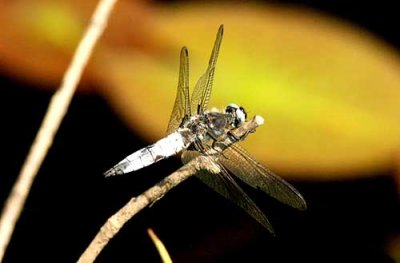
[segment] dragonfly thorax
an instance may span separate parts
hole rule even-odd
[[[205,114],[200,114],[202,115],[195,115],[184,119],[180,127],[181,128],[185,128],[187,129],[193,134],[197,137],[202,139],[206,134],[208,130],[208,127]]]
[[[236,111],[227,113],[226,111],[221,112],[215,111],[208,111],[201,114],[195,115],[188,118],[185,118],[180,126],[180,130],[188,130],[196,138],[198,143],[204,144],[212,143],[216,141],[224,140],[227,135],[229,130],[236,128],[236,125],[242,122],[236,117],[241,114],[239,113],[237,116]]]

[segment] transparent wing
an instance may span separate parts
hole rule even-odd
[[[262,225],[269,231],[274,235],[274,230],[272,226],[269,221],[261,210],[257,206],[252,200],[233,179],[222,165],[218,164],[221,170],[221,174],[212,174],[205,170],[198,171],[195,175],[198,178],[205,184],[212,189],[227,199],[233,202],[244,210]],[[182,159],[183,163],[187,163],[194,158],[200,155],[200,152],[187,150],[182,155]]]
[[[186,47],[181,48],[180,59],[179,80],[178,82],[177,93],[173,109],[168,125],[167,134],[174,132],[179,126],[181,124],[182,120],[185,116],[190,116],[191,114],[189,91],[189,66],[188,51]]]
[[[200,78],[197,83],[195,87],[191,98],[192,108],[192,112],[195,113],[200,114],[206,110],[211,94],[212,85],[213,83],[214,73],[218,56],[223,35],[223,24],[219,28],[217,35],[211,55],[208,67],[206,71]]]
[[[302,210],[306,210],[306,202],[300,193],[292,186],[281,178],[276,175],[270,170],[263,166],[250,156],[250,154],[239,145],[235,144],[225,150],[221,155],[219,159],[223,166],[244,182],[255,188],[259,189],[270,195],[276,199],[295,208]]]

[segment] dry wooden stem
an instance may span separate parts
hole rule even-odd
[[[107,220],[85,251],[78,260],[78,263],[89,263],[94,261],[98,255],[107,244],[110,239],[114,237],[127,221],[137,213],[148,205],[157,201],[161,198],[171,189],[201,169],[205,169],[213,173],[219,173],[219,168],[205,156],[199,156],[164,179],[160,182],[137,197],[132,198],[125,206]]]
[[[77,85],[81,77],[83,70],[96,43],[103,32],[107,23],[109,15],[116,0],[101,0],[92,16],[91,21],[75,53],[72,61],[64,76],[62,83],[60,87],[51,99],[48,109],[38,132],[18,177],[4,206],[0,221],[0,262],[2,261],[16,223],[20,215],[26,199],[34,179],[53,141],[54,136],[66,112]]]

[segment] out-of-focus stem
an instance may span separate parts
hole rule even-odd
[[[72,97],[93,49],[97,41],[105,29],[110,13],[116,1],[117,0],[101,0],[95,10],[85,33],[78,46],[71,63],[66,71],[60,87],[52,97],[47,111],[45,116],[18,177],[4,206],[0,220],[0,263],[3,259],[4,255],[17,221],[20,215],[32,184],[37,173],[53,141],[55,135],[62,120],[66,113]]]
[[[172,263],[172,260],[165,246],[162,242],[157,236],[151,228],[148,228],[147,231],[156,248],[160,255],[161,259],[163,263]]]

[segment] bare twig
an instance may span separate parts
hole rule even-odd
[[[83,70],[96,43],[103,32],[107,23],[109,15],[116,1],[117,0],[101,0],[93,14],[91,21],[75,53],[72,61],[64,76],[61,86],[52,97],[47,111],[40,128],[33,143],[15,184],[12,189],[10,195],[5,203],[0,221],[0,262],[2,261],[16,223],[19,217],[34,179],[46,155],[58,128],[66,112],[77,85],[81,77]]]
[[[80,258],[77,263],[89,263],[94,261],[98,255],[107,244],[111,238],[113,238],[128,220],[148,205],[157,201],[161,198],[171,189],[201,169],[207,170],[213,173],[217,173],[220,172],[219,168],[212,162],[207,157],[199,156],[164,179],[157,184],[140,195],[131,199],[125,206],[107,220]]]

